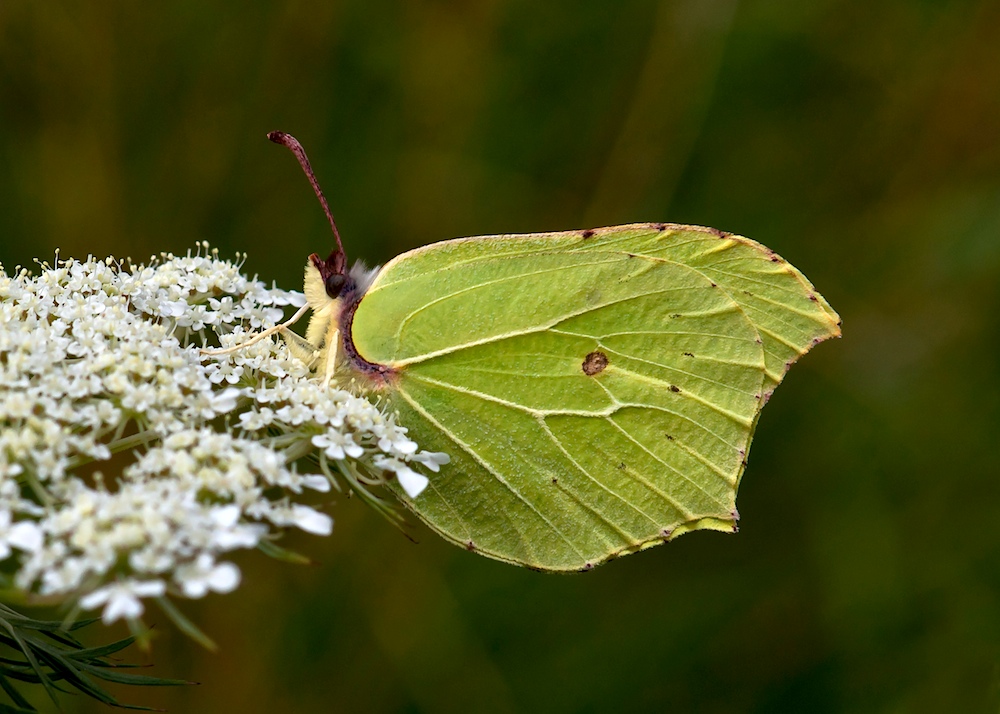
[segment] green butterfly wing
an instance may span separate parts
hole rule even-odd
[[[748,239],[705,228],[665,224],[640,224],[587,231],[450,240],[405,253],[385,266],[356,309],[351,333],[360,356],[396,370],[384,394],[422,448],[449,453],[452,459],[416,499],[396,494],[433,529],[446,538],[484,555],[544,570],[578,570],[701,528],[734,531],[736,494],[759,411],[792,362],[818,342],[839,333],[839,317],[800,272],[766,248]]]

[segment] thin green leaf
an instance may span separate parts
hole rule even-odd
[[[103,658],[120,651],[126,648],[135,642],[136,638],[132,635],[121,640],[101,646],[77,650],[66,654],[66,656],[75,660],[93,659]],[[110,663],[109,666],[117,666]]]
[[[88,663],[81,663],[80,668],[93,676],[104,680],[122,684],[126,684],[146,686],[177,686],[197,683],[186,680],[161,678],[147,675],[141,675],[123,672],[119,672],[114,668],[96,666]]]
[[[406,531],[406,519],[402,512],[393,504],[379,497],[368,489],[352,463],[343,460],[336,463],[337,467],[349,484],[352,493],[356,495],[365,503],[374,509],[391,524],[398,529],[409,539],[413,540],[412,536]]]
[[[3,674],[14,680],[32,684],[38,684],[40,681],[36,673],[28,667],[24,667],[20,668],[3,668]]]
[[[35,711],[27,700],[12,683],[18,681],[30,684],[43,684],[50,698],[58,705],[56,693],[77,691],[111,706],[133,710],[152,711],[150,707],[122,704],[97,682],[106,681],[120,684],[146,686],[175,686],[191,682],[136,674],[122,671],[144,666],[111,661],[107,657],[123,650],[136,641],[134,636],[96,647],[88,648],[67,633],[93,623],[96,619],[60,622],[32,619],[0,604],[0,643],[20,653],[24,659],[9,657],[0,658],[0,686],[16,706],[0,704],[0,713]],[[183,617],[175,611],[175,621]]]
[[[83,648],[83,644],[75,638],[64,632],[57,632],[41,631],[42,636],[51,640],[68,649],[78,649]]]
[[[207,649],[214,652],[218,649],[216,643],[204,633],[178,610],[169,599],[165,597],[158,597],[154,599],[160,607],[180,630]]]
[[[0,704],[0,714],[32,714],[38,710],[31,708],[24,708],[14,707],[1,703]]]
[[[45,642],[35,641],[34,645],[40,661],[44,661],[52,670],[52,680],[60,679],[92,697],[110,704],[115,703],[114,698],[107,692],[86,676],[85,672],[91,668],[88,662],[75,662],[66,656],[64,651],[57,649]]]
[[[56,696],[56,689],[42,670],[36,659],[30,649],[20,636],[12,625],[4,619],[0,618],[0,626],[7,630],[15,641],[29,663],[37,674],[39,681],[53,702],[58,706],[58,702]]]
[[[267,539],[262,539],[258,545],[258,549],[266,555],[277,560],[297,565],[313,565],[314,561],[303,555],[298,553],[281,547],[272,541]]]
[[[60,620],[54,620],[50,621],[34,619],[9,610],[1,615],[11,623],[16,623],[19,628],[46,631],[54,631],[65,632],[79,629],[95,622],[99,621],[99,618],[91,618],[84,620],[75,621],[74,623],[68,624]]]
[[[18,707],[10,708],[11,711],[34,711],[30,704],[18,690],[13,685],[3,673],[0,673],[0,686]]]

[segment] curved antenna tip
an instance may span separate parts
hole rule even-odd
[[[325,197],[320,187],[303,148],[296,138],[282,131],[270,131],[266,136],[272,142],[285,146],[294,154],[311,185],[321,205],[330,225],[338,247],[336,252],[344,257],[344,251],[339,233]],[[342,266],[347,261],[342,258],[341,262]]]

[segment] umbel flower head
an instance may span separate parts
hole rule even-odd
[[[145,266],[110,259],[57,260],[34,275],[23,269],[12,276],[0,271],[0,585],[49,601],[77,601],[83,609],[101,608],[104,622],[141,616],[144,598],[197,597],[238,587],[240,571],[223,557],[232,550],[267,546],[286,527],[328,536],[334,521],[310,502],[345,480],[352,491],[385,510],[367,488],[393,477],[413,497],[427,485],[426,471],[436,471],[448,456],[420,450],[393,417],[357,393],[322,382],[277,339],[262,340],[221,357],[206,359],[198,350],[210,342],[232,347],[282,320],[285,307],[305,304],[302,294],[264,286],[203,244],[193,256],[162,255]],[[113,478],[98,469],[114,457]]]

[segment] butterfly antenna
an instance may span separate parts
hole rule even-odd
[[[302,169],[306,175],[328,219],[338,246],[339,253],[343,256],[344,252],[339,232],[327,202],[313,171],[305,151],[299,141],[289,134],[279,131],[272,131],[267,134],[267,138],[274,143],[283,145],[295,155]]]

